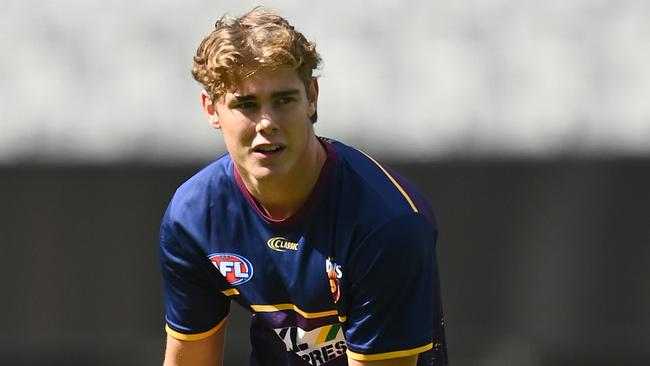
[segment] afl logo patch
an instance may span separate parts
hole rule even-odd
[[[288,250],[297,251],[299,244],[297,243],[288,241],[286,238],[280,237],[273,237],[267,241],[268,247],[275,251],[282,252]]]
[[[253,275],[253,267],[249,260],[240,255],[229,253],[216,253],[208,256],[209,259],[212,263],[220,272],[225,279],[232,285],[240,285],[250,280]]]

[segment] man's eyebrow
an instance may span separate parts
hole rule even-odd
[[[300,93],[300,90],[296,89],[287,89],[285,90],[281,90],[275,91],[270,95],[273,97],[296,94]],[[233,93],[233,98],[239,102],[240,101],[245,100],[256,99],[257,97],[253,94],[241,94]]]
[[[289,89],[285,90],[274,91],[271,95],[272,98],[295,95],[300,93],[300,89]],[[243,102],[253,101],[257,99],[256,95],[252,94],[248,95],[240,94],[233,94],[233,101],[238,103]]]
[[[239,95],[235,94],[234,96],[233,94],[233,101],[238,102],[242,102],[246,101],[255,100],[256,98],[255,96],[251,95]]]

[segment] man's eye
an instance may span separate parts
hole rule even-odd
[[[292,97],[281,97],[276,100],[276,103],[281,105],[290,103],[294,101],[296,99]]]
[[[245,102],[237,105],[238,108],[243,109],[251,109],[255,107],[255,103],[251,102]]]
[[[252,102],[242,102],[244,103],[240,103],[235,106],[236,109],[245,110],[251,110],[255,108],[256,108],[256,104]]]

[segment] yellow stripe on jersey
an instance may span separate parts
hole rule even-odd
[[[408,202],[413,211],[417,213],[419,211],[415,205],[412,200],[403,188],[399,184],[389,172],[377,161],[369,155],[361,150],[357,150],[360,152],[373,162],[374,164],[378,166],[381,170],[389,179],[399,191]]]
[[[285,303],[287,304],[261,305],[251,305],[252,309],[258,312],[271,312],[287,310],[293,310],[301,315],[306,318],[316,318],[335,315],[339,314],[336,310],[325,311],[312,313],[306,312],[302,310],[293,304]]]
[[[313,344],[318,345],[323,344],[329,332],[332,327],[332,325],[327,325],[329,326],[323,326],[320,331],[317,337],[316,336],[316,340]]]
[[[240,294],[238,290],[236,288],[232,288],[227,290],[221,291],[224,295],[229,296],[238,295]]]
[[[429,350],[433,348],[433,343],[430,343],[424,346],[412,349],[375,354],[370,354],[370,355],[353,352],[348,348],[346,352],[350,358],[360,361],[372,361],[390,359],[410,356],[424,352]]]
[[[186,341],[194,341],[203,339],[208,337],[215,333],[224,325],[227,317],[218,324],[213,328],[205,332],[193,334],[187,334],[178,332],[172,329],[167,324],[165,327],[166,332],[171,336],[176,339]]]

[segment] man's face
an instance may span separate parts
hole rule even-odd
[[[222,129],[227,148],[240,173],[249,177],[261,180],[277,177],[286,177],[300,169],[309,168],[301,165],[305,160],[305,153],[307,146],[315,141],[313,128],[310,118],[316,111],[317,85],[314,80],[307,91],[295,70],[282,68],[274,70],[260,70],[251,77],[243,78],[232,91],[227,93],[214,104],[212,111],[206,107],[214,127]]]

